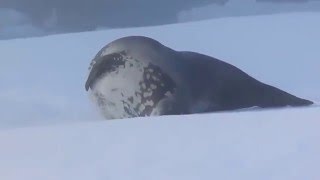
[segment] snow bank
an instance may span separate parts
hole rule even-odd
[[[45,180],[68,180],[72,179],[83,180],[91,179],[98,180],[164,180],[181,180],[218,179],[230,180],[239,179],[254,180],[258,179],[265,180],[273,179],[278,180],[288,179],[293,180],[299,180],[303,179],[316,180],[320,178],[319,168],[320,164],[320,155],[319,108],[306,108],[302,109],[293,109],[252,112],[207,114],[202,115],[147,118],[141,118],[93,123],[81,123],[65,126],[57,126],[37,128],[22,128],[0,132],[0,169],[1,179],[10,180]]]

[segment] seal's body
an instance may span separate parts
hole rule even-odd
[[[139,36],[130,36],[115,40],[100,50],[91,63],[90,73],[86,83],[86,90],[90,90],[94,100],[107,119],[113,119],[143,116],[198,113],[231,110],[256,106],[264,108],[269,107],[294,106],[310,105],[313,102],[296,97],[281,90],[258,81],[236,67],[215,58],[194,52],[178,51],[173,50],[150,38]]]

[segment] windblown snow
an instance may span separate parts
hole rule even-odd
[[[197,180],[202,179],[262,179],[318,180],[320,176],[320,130],[320,60],[319,48],[320,44],[320,13],[292,13],[290,14],[229,18],[153,27],[122,29],[50,36],[38,38],[7,40],[0,41],[0,171],[1,179],[7,180],[20,179],[30,180],[57,179],[96,179],[132,180],[169,179]],[[319,102],[314,106],[303,108],[287,108],[263,110],[250,110],[196,115],[170,116],[103,121],[101,116],[90,101],[84,87],[90,61],[101,48],[112,40],[129,35],[142,35],[151,37],[170,47],[179,50],[197,51],[226,61],[242,69],[257,79],[282,89],[297,96]]]

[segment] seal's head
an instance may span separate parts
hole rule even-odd
[[[167,73],[166,69],[162,69],[167,59],[166,56],[168,49],[158,42],[150,38],[139,36],[131,36],[119,39],[112,42],[107,45],[100,50],[92,61],[89,68],[90,72],[85,85],[87,91],[90,89],[96,103],[100,107],[107,118],[118,118],[142,116],[148,116],[152,114],[160,113],[159,106],[160,102],[169,97],[174,93],[176,86],[174,79]]]

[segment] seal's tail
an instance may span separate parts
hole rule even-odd
[[[261,102],[260,107],[272,107],[291,106],[306,106],[314,104],[312,103],[314,102],[304,99],[300,98],[281,90],[272,86],[264,84],[264,85],[268,87],[264,87],[265,91],[264,90],[264,95],[262,95],[263,100],[259,102]]]

